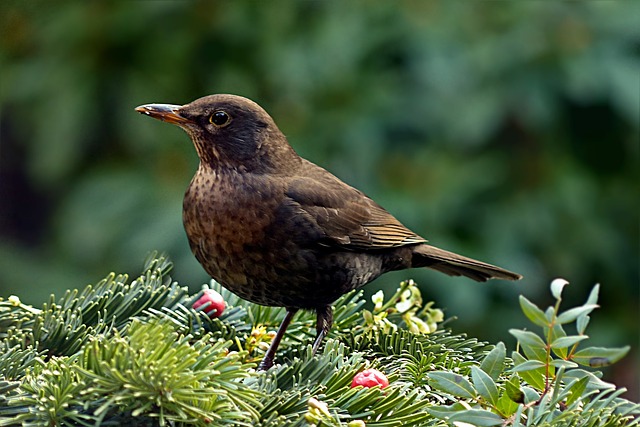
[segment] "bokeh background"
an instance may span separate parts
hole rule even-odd
[[[0,296],[17,295],[26,302],[41,305],[52,294],[94,283],[111,271],[137,274],[151,250],[165,251],[175,261],[174,279],[196,291],[208,278],[189,252],[181,221],[181,197],[197,165],[197,156],[184,132],[133,112],[134,106],[151,102],[184,103],[211,93],[234,93],[252,98],[269,111],[297,151],[373,197],[415,231],[436,245],[509,268],[526,276],[520,283],[495,282],[481,285],[426,270],[388,274],[367,287],[369,295],[381,287],[391,292],[402,279],[413,278],[423,287],[424,297],[458,318],[449,326],[483,339],[515,344],[507,329],[528,326],[516,301],[519,293],[545,307],[552,302],[547,286],[554,277],[565,277],[572,285],[565,290],[567,307],[584,302],[592,285],[601,282],[600,309],[594,314],[590,331],[594,345],[610,346],[633,345],[633,353],[607,372],[608,378],[631,389],[627,396],[638,401],[639,291],[639,233],[640,1],[546,2],[388,1],[240,1],[176,2],[168,1],[56,2],[4,0],[0,4],[1,118],[0,139]]]

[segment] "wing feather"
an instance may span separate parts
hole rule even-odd
[[[297,208],[320,228],[323,236],[321,244],[328,245],[335,245],[352,250],[378,250],[427,242],[426,240],[408,229],[383,208],[358,190],[343,183],[333,176],[329,177],[324,176],[324,181],[320,183],[312,177],[301,177],[291,181],[288,186],[286,195]]]

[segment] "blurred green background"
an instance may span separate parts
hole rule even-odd
[[[390,274],[366,288],[394,290],[400,280],[413,277],[424,289],[424,297],[458,318],[450,327],[487,340],[515,343],[506,330],[528,325],[518,307],[518,293],[546,307],[551,301],[547,286],[554,277],[564,277],[573,284],[565,291],[567,306],[583,302],[594,283],[601,283],[601,309],[594,314],[590,330],[594,345],[633,345],[634,353],[606,372],[611,380],[632,389],[628,397],[638,399],[639,277],[639,213],[640,1],[541,2],[402,1],[180,2],[161,1],[57,2],[4,0],[0,5],[1,110],[0,181],[0,296],[16,294],[29,303],[40,305],[51,294],[93,283],[111,271],[137,274],[150,250],[166,251],[175,262],[174,278],[196,290],[209,279],[190,253],[181,222],[181,197],[197,165],[197,156],[184,132],[135,113],[133,107],[148,102],[184,103],[211,93],[232,93],[250,97],[268,110],[297,151],[373,197],[407,225],[439,246],[500,265],[525,275],[521,283],[495,282],[483,285],[425,270]]]

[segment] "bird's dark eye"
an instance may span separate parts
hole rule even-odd
[[[231,117],[224,111],[219,111],[214,111],[209,118],[210,123],[211,123],[217,127],[223,127],[229,124],[231,120]]]

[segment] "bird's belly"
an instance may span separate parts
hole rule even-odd
[[[203,216],[194,211],[185,211],[185,227],[192,251],[207,273],[226,288],[242,298],[261,305],[280,306],[295,308],[314,308],[332,303],[343,293],[362,286],[374,279],[382,273],[382,261],[379,256],[347,251],[337,251],[315,245],[302,246],[285,232],[279,232],[270,227],[267,233],[265,227],[259,227],[261,220],[246,213],[229,222],[228,216],[217,223],[214,215]]]
[[[381,261],[365,254],[345,253],[319,254],[315,252],[296,248],[295,252],[287,250],[286,244],[275,250],[271,249],[267,252],[259,248],[247,248],[238,255],[233,255],[221,245],[211,242],[202,242],[195,255],[209,274],[226,288],[246,300],[263,305],[299,308],[314,308],[330,304],[343,294],[349,291],[363,286],[381,274]]]

